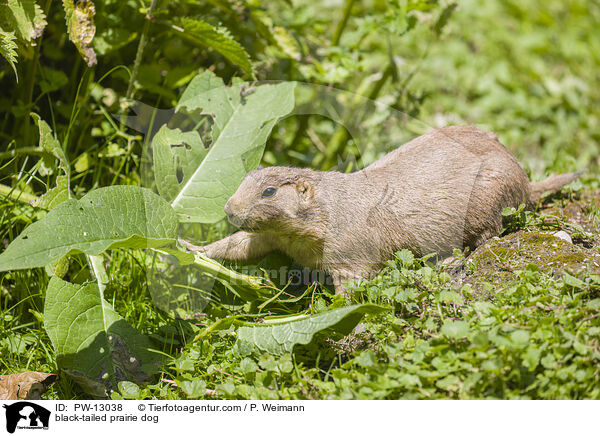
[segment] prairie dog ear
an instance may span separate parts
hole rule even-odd
[[[299,195],[303,201],[309,201],[313,199],[314,195],[314,185],[309,181],[305,179],[300,179],[296,184],[296,188]]]

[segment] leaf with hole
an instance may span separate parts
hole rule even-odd
[[[185,185],[193,175],[198,166],[209,152],[205,147],[199,134],[195,131],[183,132],[179,129],[170,129],[164,124],[153,138],[152,147],[154,177],[159,194],[170,202],[176,198],[180,190],[180,185]]]
[[[185,133],[164,129],[160,135],[156,135],[153,145],[161,162],[155,160],[156,174],[156,183],[169,199],[175,195],[171,202],[181,221],[213,223],[225,217],[223,207],[249,171],[257,167],[263,154],[265,144],[275,123],[293,110],[295,83],[291,82],[258,86],[246,89],[244,83],[239,81],[228,87],[224,85],[222,79],[207,71],[194,78],[181,97],[177,110],[185,109],[191,111],[200,110],[202,115],[210,115],[214,121],[211,132],[212,143],[206,154],[200,149],[201,141],[189,132]],[[172,172],[180,167],[179,177]],[[183,146],[187,151],[179,150],[177,146]],[[184,157],[194,161],[184,161]]]

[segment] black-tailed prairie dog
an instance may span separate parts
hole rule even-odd
[[[185,243],[190,249],[201,252],[211,258],[230,261],[244,261],[259,258],[274,250],[282,251],[306,267],[328,271],[332,277],[337,291],[343,289],[342,284],[352,279],[373,277],[396,251],[407,248],[419,256],[431,253],[446,255],[456,248],[475,247],[502,231],[502,211],[505,207],[534,206],[544,192],[556,191],[577,177],[576,173],[554,175],[541,182],[531,182],[517,161],[498,140],[496,135],[471,126],[454,126],[436,129],[403,145],[362,170],[352,173],[346,173],[274,166],[249,172],[225,207],[228,219],[241,230],[216,242],[201,247]]]

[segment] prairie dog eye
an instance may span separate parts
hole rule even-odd
[[[272,197],[277,192],[277,188],[273,187],[268,187],[262,192],[261,197],[264,198]]]

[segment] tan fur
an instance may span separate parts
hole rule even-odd
[[[379,271],[395,251],[406,248],[420,256],[430,253],[448,255],[454,248],[475,247],[502,231],[502,208],[524,204],[531,208],[546,190],[554,191],[577,177],[573,174],[553,176],[543,182],[531,183],[517,161],[497,139],[496,135],[471,126],[457,126],[436,129],[405,144],[361,171],[348,174],[283,167],[270,167],[250,172],[225,207],[230,221],[242,231],[203,247],[188,245],[212,258],[233,261],[257,259],[274,250],[282,251],[306,267],[325,270],[332,275],[337,291],[348,280],[371,277]],[[277,187],[277,193],[271,198],[262,198],[260,194],[268,187]]]

